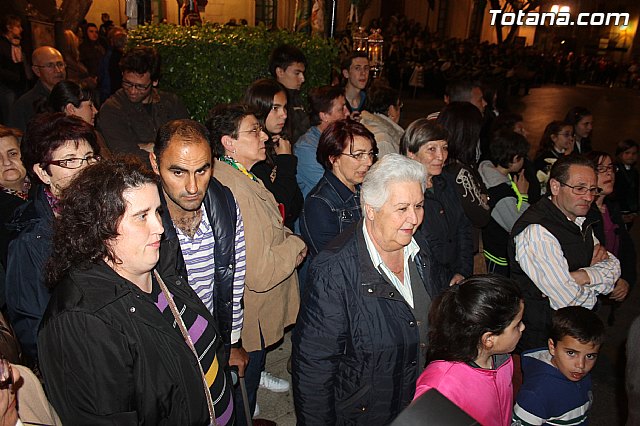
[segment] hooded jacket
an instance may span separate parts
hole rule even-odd
[[[513,421],[515,425],[541,425],[553,420],[550,424],[565,424],[575,426],[588,424],[587,415],[593,400],[591,389],[591,377],[588,373],[584,378],[577,382],[569,381],[551,362],[551,355],[547,348],[530,350],[523,353],[521,359],[523,374],[523,384],[518,393],[513,413]]]
[[[491,161],[485,160],[479,164],[479,173],[487,189],[489,196],[489,203],[491,207],[491,219],[486,227],[482,231],[483,246],[485,257],[499,264],[503,263],[507,267],[507,249],[510,231],[517,220],[530,205],[525,201],[518,203],[517,195],[513,189],[509,177],[503,174],[495,167]]]
[[[507,426],[511,423],[513,399],[512,377],[513,373],[513,361],[509,354],[496,356],[498,367],[493,370],[473,367],[463,362],[438,360],[430,363],[417,381],[415,399],[430,389],[434,388],[484,426]]]

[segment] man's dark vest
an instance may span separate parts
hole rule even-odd
[[[212,177],[209,184],[203,203],[205,207],[214,237],[214,261],[215,265],[213,294],[214,306],[213,316],[216,320],[218,329],[228,350],[231,340],[233,305],[233,280],[235,269],[235,240],[237,215],[235,200],[230,190],[216,179]],[[162,188],[159,188],[161,200],[164,208],[162,219],[166,238],[177,240],[177,235],[164,198]],[[180,251],[176,266],[177,271],[186,279],[188,277],[184,260]]]
[[[532,224],[539,224],[547,230],[558,240],[571,272],[590,265],[593,252],[593,237],[591,229],[591,222],[584,221],[582,229],[573,222],[569,220],[561,210],[553,204],[549,197],[545,197],[529,208],[514,225],[509,242],[508,253],[509,257],[511,278],[517,282],[523,294],[525,301],[524,321],[526,328],[516,350],[518,353],[525,350],[546,346],[551,320],[552,310],[549,303],[549,299],[543,295],[539,289],[520,267],[515,258],[515,237],[527,227]]]

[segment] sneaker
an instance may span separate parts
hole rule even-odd
[[[260,380],[259,387],[264,388],[270,391],[279,393],[288,391],[290,387],[288,381],[274,376],[266,371],[262,371]]]

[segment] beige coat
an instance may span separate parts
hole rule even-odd
[[[285,227],[274,197],[261,182],[255,182],[225,163],[216,160],[214,168],[214,176],[223,184],[229,187],[237,201],[244,221],[246,248],[246,279],[244,297],[244,323],[242,333],[243,348],[248,351],[260,350],[260,330],[264,338],[265,346],[273,345],[283,337],[285,327],[294,323],[297,315],[300,302],[296,269],[296,258],[305,245],[301,238],[294,236],[290,230]]]
[[[399,153],[399,148],[400,140],[404,132],[402,128],[388,117],[386,115],[377,113],[373,114],[367,111],[362,111],[360,118],[360,122],[370,131],[374,134],[379,152],[378,155],[378,159],[390,153]]]

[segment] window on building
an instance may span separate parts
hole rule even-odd
[[[256,25],[259,25],[261,23],[268,27],[275,27],[276,23],[277,0],[256,0],[256,12],[255,17],[256,21]]]

